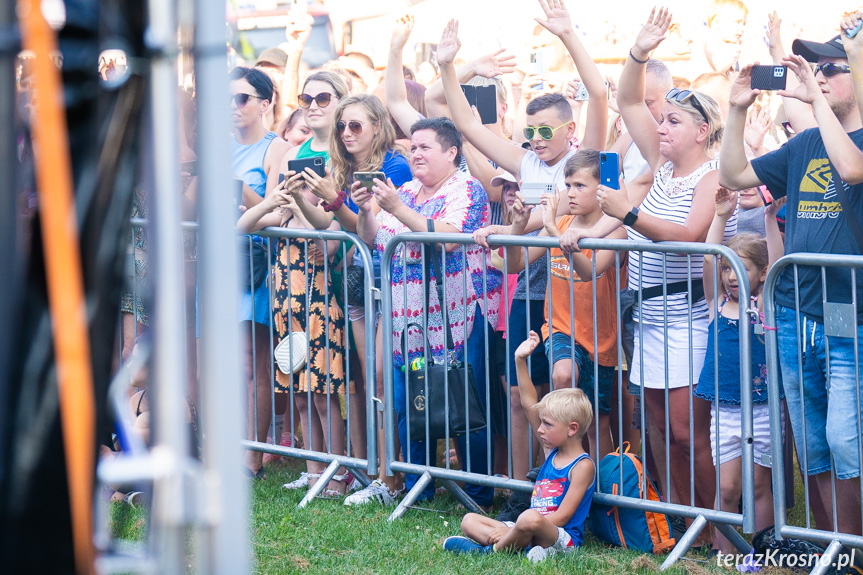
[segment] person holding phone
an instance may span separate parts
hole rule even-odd
[[[703,93],[672,88],[665,96],[659,123],[644,101],[645,71],[649,56],[665,38],[673,19],[667,9],[653,9],[632,46],[620,78],[617,102],[624,121],[635,143],[654,175],[653,183],[645,198],[639,203],[628,196],[624,185],[619,190],[601,186],[597,195],[603,212],[626,225],[629,238],[635,240],[704,242],[715,211],[714,197],[718,179],[713,151],[722,134],[722,120],[717,102]],[[709,508],[713,507],[716,485],[710,480],[698,481],[690,488],[690,467],[697,478],[714,478],[709,439],[710,403],[691,395],[689,389],[690,378],[696,384],[704,361],[707,342],[708,310],[703,295],[687,293],[687,278],[695,285],[702,276],[702,260],[681,255],[644,252],[629,252],[628,285],[633,290],[666,284],[666,296],[651,297],[633,308],[634,328],[634,350],[630,372],[630,385],[640,387],[646,408],[658,424],[660,433],[670,446],[668,466],[673,486],[681,504]],[[723,239],[728,240],[736,231],[736,213],[728,220]],[[709,543],[710,534],[703,531],[695,545]],[[666,430],[666,380],[668,389],[668,426]],[[689,461],[690,445],[694,452],[694,461]],[[690,419],[693,431],[690,437]]]
[[[793,54],[782,60],[800,84],[777,94],[810,105],[818,126],[798,133],[778,150],[748,161],[744,153],[742,133],[747,111],[759,94],[750,87],[751,66],[744,67],[732,87],[727,134],[720,151],[720,181],[725,188],[742,189],[765,184],[775,199],[786,197],[785,253],[859,254],[863,248],[863,234],[855,231],[863,220],[863,122],[861,116],[863,89],[863,34],[848,38],[846,31],[852,30],[863,15],[858,11],[840,20],[841,33],[825,43],[796,39],[792,45]],[[812,506],[817,528],[855,534],[861,534],[859,461],[860,437],[857,431],[859,394],[854,357],[862,352],[852,338],[831,337],[827,343],[823,301],[853,303],[852,276],[848,268],[825,268],[824,275],[818,267],[800,266],[797,274],[781,274],[776,285],[776,323],[780,365],[790,420],[798,454],[806,453]],[[863,323],[863,285],[857,281],[857,323]],[[833,470],[835,470],[835,501],[841,502],[833,518]],[[807,334],[802,342],[797,330]],[[863,339],[863,328],[858,328],[858,336]]]
[[[234,131],[231,142],[233,176],[243,181],[243,204],[246,209],[253,207],[277,187],[279,178],[279,165],[288,148],[288,144],[273,132],[265,130],[262,118],[271,105],[274,87],[271,80],[265,73],[253,68],[237,67],[229,75],[230,102]],[[249,368],[248,383],[248,439],[267,437],[271,407],[269,328],[271,324],[268,282],[263,282],[253,291],[249,290],[240,294],[238,315],[243,328],[247,364]],[[246,464],[251,474],[258,478],[263,477],[262,454],[256,451],[246,451]],[[257,422],[255,417],[254,390],[257,386]],[[254,366],[252,359],[252,339],[254,343]],[[256,237],[254,241],[263,243],[262,239]]]

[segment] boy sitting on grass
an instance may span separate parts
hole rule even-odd
[[[528,558],[535,562],[541,561],[550,554],[571,550],[582,545],[584,538],[584,525],[595,488],[595,465],[583,448],[582,440],[593,419],[591,404],[581,389],[564,389],[551,392],[538,402],[536,390],[529,375],[526,359],[540,343],[538,333],[531,331],[528,339],[519,346],[515,353],[518,384],[522,406],[546,454],[546,459],[539,472],[531,499],[531,508],[522,513],[515,522],[501,522],[479,514],[469,513],[462,519],[461,528],[465,536],[454,536],[446,539],[443,546],[445,550],[457,553],[507,551],[528,549]]]

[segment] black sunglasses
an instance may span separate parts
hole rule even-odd
[[[665,96],[665,100],[672,100],[679,103],[683,103],[689,100],[691,101],[692,105],[702,116],[705,122],[709,124],[710,122],[707,114],[694,92],[690,90],[681,90],[675,87],[670,90]]]
[[[842,73],[850,73],[851,69],[849,65],[842,65],[828,62],[822,64],[816,65],[814,69],[814,74],[816,74],[820,71],[827,79]]]
[[[309,108],[313,100],[320,108],[326,107],[330,104],[333,94],[326,92],[321,92],[315,96],[311,96],[307,94],[300,94],[298,97],[298,103],[301,108]]]
[[[230,101],[234,103],[238,108],[244,107],[248,102],[249,98],[264,99],[258,96],[244,93],[238,93],[230,96]]]
[[[358,121],[354,120],[348,122],[342,121],[338,121],[336,124],[337,130],[340,135],[344,133],[347,127],[350,131],[350,132],[356,135],[360,135],[363,130],[363,124]]]

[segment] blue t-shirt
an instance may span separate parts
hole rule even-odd
[[[837,180],[833,175],[824,144],[819,129],[813,128],[798,134],[779,149],[751,161],[755,173],[777,199],[787,195],[787,208],[785,254],[799,253],[856,254],[856,249],[836,191]],[[801,311],[812,320],[823,323],[821,268],[801,266],[798,271]],[[827,301],[839,303],[852,303],[850,268],[826,267]],[[795,308],[793,268],[789,267],[780,275],[776,290],[776,300],[779,305]],[[863,184],[849,186],[846,195],[858,220],[863,221]],[[858,322],[863,322],[863,281],[857,280],[857,310]],[[857,147],[863,150],[863,128],[848,134]]]
[[[554,458],[559,451],[556,447],[548,456],[539,471],[531,498],[530,508],[535,510],[544,516],[557,510],[565,495],[570,485],[570,471],[578,462],[585,458],[589,458],[588,454],[584,453],[569,464],[562,468],[557,468],[554,464]],[[584,523],[587,518],[595,488],[595,478],[586,491],[581,501],[572,516],[563,528],[571,537],[574,546],[581,546],[584,541]]]
[[[384,173],[387,178],[391,179],[395,187],[399,188],[405,183],[411,181],[412,175],[408,161],[402,154],[396,153],[392,150],[389,150],[386,155],[380,171]],[[351,211],[358,214],[359,208],[348,195],[345,203]]]

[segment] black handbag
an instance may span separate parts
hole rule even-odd
[[[242,236],[238,238],[238,247],[240,260],[239,281],[240,289],[253,291],[259,287],[263,282],[267,275],[269,265],[266,249],[260,242],[250,241],[249,236]],[[249,263],[251,259],[251,271]]]
[[[467,362],[453,361],[439,365],[428,361],[423,369],[411,370],[409,364],[405,365],[409,403],[408,410],[408,426],[412,440],[424,440],[426,436],[426,419],[428,419],[428,438],[432,440],[446,437],[447,425],[451,437],[486,429],[486,415],[479,397],[472,368]],[[436,249],[431,245],[431,266],[434,274],[439,301],[443,307],[443,285],[440,260]],[[451,326],[447,324],[445,332],[446,336],[445,359],[448,351],[454,347]],[[430,348],[426,332],[424,335],[427,357],[431,359]],[[430,309],[429,286],[427,282],[425,288],[426,301]],[[429,231],[434,232],[432,220],[428,220]],[[467,341],[464,341],[464,353],[466,357]]]
[[[348,265],[346,269],[347,299],[349,305],[360,306],[364,305],[365,301],[365,288],[364,279],[365,271],[363,266],[355,265]]]

